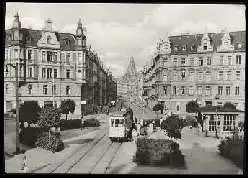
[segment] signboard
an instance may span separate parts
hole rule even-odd
[[[82,101],[81,100],[81,104],[86,104],[86,100]]]

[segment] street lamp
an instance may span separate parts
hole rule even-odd
[[[19,132],[20,128],[19,121],[19,75],[18,77],[19,71],[19,65],[17,62],[14,66],[14,64],[7,64],[6,67],[6,73],[8,73],[8,66],[13,67],[15,70],[15,85],[16,93],[15,91],[16,99],[16,153],[17,155],[20,151],[20,147]]]

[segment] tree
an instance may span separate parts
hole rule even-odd
[[[19,112],[20,114],[20,122],[37,122],[39,115],[40,110],[41,110],[40,106],[39,106],[37,101],[25,101],[24,104],[21,104]]]
[[[72,113],[74,113],[75,109],[75,102],[73,100],[67,99],[69,100],[64,100],[62,101],[60,106],[61,112],[62,114],[66,114],[66,121],[67,119],[67,114],[69,114],[69,112]]]
[[[50,129],[52,127],[59,127],[60,123],[60,119],[61,113],[60,109],[59,109],[52,107],[45,107],[41,109],[39,118],[37,124],[38,122],[39,127],[40,127],[46,130]]]
[[[228,109],[235,110],[236,108],[237,107],[233,104],[229,102],[226,102],[223,106],[224,109]]]
[[[186,105],[186,112],[191,113],[198,113],[199,111],[199,106],[197,102],[195,101],[189,101]]]
[[[166,120],[162,121],[161,125],[161,129],[162,129],[166,130],[169,137],[180,138],[181,138],[181,132],[180,134],[181,129],[181,125],[182,125],[180,122],[179,117],[175,115],[171,115],[173,116],[169,116]]]
[[[154,106],[153,107],[153,111],[161,111],[161,114],[163,114],[163,108],[164,108],[162,104],[159,103]]]

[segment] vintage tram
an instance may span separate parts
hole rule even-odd
[[[130,141],[132,138],[133,120],[132,110],[130,109],[121,109],[121,111],[116,111],[109,114],[109,138],[110,138],[112,142],[119,141],[117,142]]]

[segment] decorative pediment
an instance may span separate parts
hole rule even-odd
[[[201,41],[201,45],[198,47],[197,51],[200,52],[206,52],[213,51],[213,47],[211,46],[210,39],[207,32],[206,34],[205,32],[205,35],[204,33]]]
[[[55,32],[43,31],[42,30],[42,35],[41,39],[37,42],[37,46],[39,47],[43,47],[50,48],[58,49],[60,48],[60,44],[56,37]]]
[[[167,38],[164,40],[160,40],[157,44],[157,53],[160,54],[167,54],[171,53],[170,42]]]
[[[221,45],[217,48],[218,53],[220,51],[230,51],[234,50],[234,47],[231,43],[231,38],[229,33],[227,32],[225,32],[221,40],[222,41]]]

